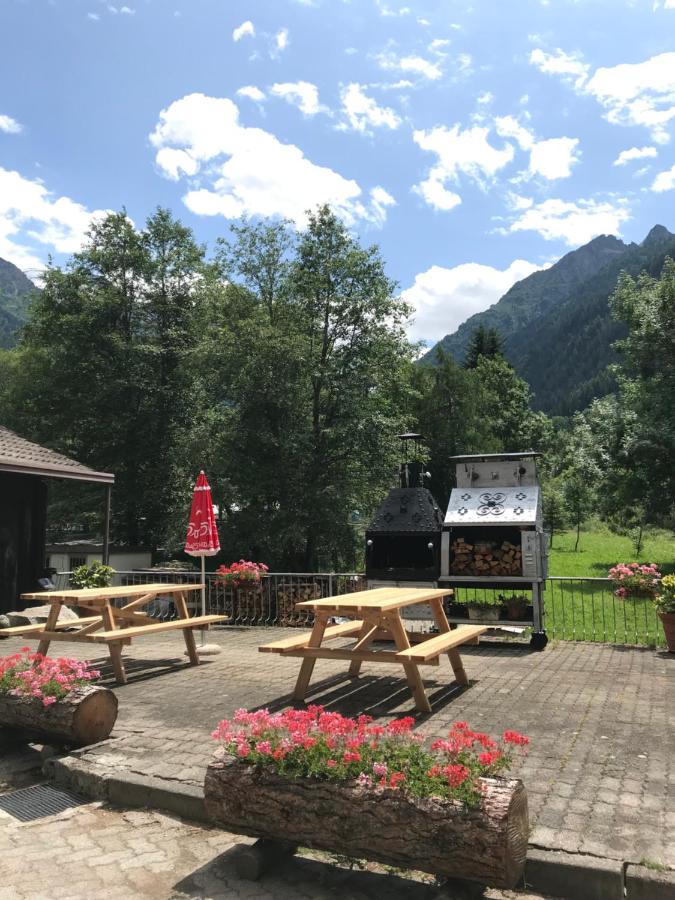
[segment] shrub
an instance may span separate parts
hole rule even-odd
[[[512,748],[519,747],[525,753],[529,739],[515,731],[505,731],[499,742],[484,733],[471,730],[466,722],[455,722],[447,737],[425,746],[423,736],[411,733],[415,720],[410,717],[393,721],[386,725],[373,725],[371,717],[363,715],[355,719],[347,718],[318,706],[310,706],[305,710],[291,710],[271,715],[267,709],[250,712],[240,708],[231,720],[221,721],[212,736],[224,742],[226,751],[243,764],[270,768],[285,776],[349,782],[380,789],[402,789],[412,797],[433,796],[460,801],[468,806],[478,806],[481,795],[481,778],[507,771],[512,763]]]
[[[75,569],[70,576],[70,585],[76,588],[92,588],[109,586],[115,571],[112,567],[105,565],[95,560],[91,565],[83,565]]]

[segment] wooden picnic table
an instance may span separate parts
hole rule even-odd
[[[127,679],[122,657],[122,647],[131,643],[132,638],[178,629],[182,629],[190,664],[199,665],[193,630],[229,618],[221,615],[189,616],[186,597],[189,592],[200,591],[203,584],[171,584],[151,583],[125,586],[79,589],[23,594],[21,599],[52,604],[45,623],[0,629],[1,635],[22,637],[39,640],[38,653],[46,654],[52,641],[71,641],[80,643],[107,644],[115,677],[119,684],[125,684]],[[176,619],[160,622],[140,610],[161,596],[173,600],[177,615]],[[93,615],[71,620],[57,621],[62,606],[74,606],[90,611]],[[120,607],[114,606],[112,600],[127,599],[127,603]]]
[[[301,668],[293,694],[294,700],[303,701],[317,659],[342,659],[350,662],[349,675],[358,676],[362,662],[370,662],[402,665],[417,707],[421,712],[432,712],[419,670],[419,665],[438,665],[440,654],[447,653],[458,685],[469,685],[458,648],[463,644],[478,643],[479,635],[487,630],[486,626],[460,626],[451,631],[441,600],[448,594],[448,589],[422,588],[378,588],[344,595],[296,603],[296,609],[314,611],[315,619],[312,631],[260,646],[258,651],[302,658]],[[428,603],[438,634],[424,634],[406,631],[401,618],[401,610],[405,606]],[[340,637],[357,637],[356,643],[346,647],[325,647],[324,642]],[[376,641],[394,641],[395,650],[372,650],[371,645]],[[347,623],[329,625],[329,618],[349,618]]]

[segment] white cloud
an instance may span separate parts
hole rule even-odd
[[[583,85],[588,75],[589,67],[576,55],[567,54],[559,49],[552,53],[547,53],[537,47],[530,53],[530,62],[538,67],[542,72],[561,76],[564,80],[579,86]]]
[[[80,249],[84,236],[93,219],[106,214],[100,210],[92,212],[82,205],[67,197],[55,197],[42,182],[23,177],[20,173],[0,167],[0,257],[7,259],[23,269],[44,269],[44,259],[33,244],[45,245],[45,252],[72,253]]]
[[[498,301],[514,283],[528,276],[542,267],[518,258],[504,270],[476,263],[465,263],[452,268],[434,266],[417,275],[413,285],[402,292],[402,297],[414,307],[414,316],[409,327],[412,340],[437,341],[447,334],[452,333],[469,317],[486,309]]]
[[[495,130],[501,137],[514,139],[522,151],[529,151],[530,156],[528,170],[517,179],[522,180],[528,177],[540,176],[549,180],[570,177],[572,165],[579,161],[578,150],[579,139],[564,137],[537,140],[535,134],[524,126],[513,115],[495,118]]]
[[[361,132],[369,132],[372,128],[385,127],[391,129],[397,129],[401,123],[401,119],[393,109],[379,106],[376,101],[364,93],[363,86],[357,83],[352,83],[341,90],[342,108],[347,120],[339,126],[342,130],[351,129]]]
[[[652,191],[659,193],[671,190],[675,188],[675,165],[670,169],[662,172],[657,175],[651,187]]]
[[[429,51],[436,53],[445,53],[445,48],[449,46],[451,42],[449,39],[437,39],[432,40],[428,47]]]
[[[122,6],[119,11],[122,14],[133,15],[135,14],[136,10],[127,6]]]
[[[569,55],[560,50],[551,55],[536,48],[530,55],[530,62],[536,65],[543,72],[560,76],[574,87],[577,92],[592,96],[605,108],[607,120],[613,124],[631,126],[639,125],[649,129],[653,140],[658,143],[667,143],[669,139],[667,127],[675,117],[675,52],[668,52],[656,55],[640,63],[624,63],[609,67],[599,67],[591,76],[589,66],[576,56]]]
[[[314,84],[304,81],[297,82],[275,83],[271,89],[271,93],[286,100],[290,104],[296,106],[304,115],[311,116],[321,112],[326,112],[327,108],[321,105],[319,101],[318,88]]]
[[[161,173],[174,181],[188,175],[188,190],[182,199],[186,206],[196,215],[221,215],[229,219],[244,215],[281,216],[291,219],[301,226],[306,223],[306,210],[327,202],[350,225],[359,220],[380,226],[386,218],[386,208],[394,203],[394,199],[380,186],[372,188],[366,198],[359,184],[326,167],[315,164],[296,146],[280,142],[274,135],[259,128],[246,127],[240,124],[237,106],[230,99],[191,94],[176,101],[162,111],[150,141],[156,149],[156,163]]]
[[[243,86],[236,91],[237,95],[250,99],[256,102],[263,102],[265,99],[265,94],[261,89],[253,85],[246,85],[248,86]]]
[[[100,17],[97,13],[92,12],[88,12],[87,14],[87,18],[92,21],[99,21]]]
[[[461,204],[462,200],[459,194],[446,188],[441,173],[432,170],[429,176],[423,181],[413,187],[413,191],[421,196],[426,203],[434,209],[441,211],[449,211]]]
[[[0,131],[9,134],[18,134],[23,130],[23,126],[15,119],[5,114],[0,114]]]
[[[376,5],[382,17],[400,17],[410,15],[411,9],[406,6],[395,9],[391,7],[382,0],[376,0]]]
[[[575,138],[561,137],[537,141],[531,148],[530,155],[529,172],[533,175],[539,175],[549,180],[570,177],[572,165],[580,160],[577,151],[579,140]]]
[[[477,103],[481,105],[486,105],[491,103],[494,99],[494,95],[489,91],[485,91],[477,97]]]
[[[477,126],[462,130],[458,123],[451,128],[439,125],[428,131],[415,131],[412,136],[416,144],[422,149],[436,154],[438,159],[425,180],[413,188],[435,209],[448,210],[461,203],[461,197],[446,188],[446,182],[456,182],[462,173],[483,187],[494,177],[496,173],[513,159],[514,149],[509,143],[500,149],[492,146],[488,140],[488,128]]]
[[[255,37],[255,27],[252,21],[247,20],[233,30],[232,35],[233,42],[237,42],[246,36]]]
[[[413,55],[407,56],[397,56],[391,53],[381,54],[378,58],[379,65],[386,70],[394,70],[415,75],[419,75],[431,80],[438,80],[442,74],[440,67],[437,62],[432,62],[421,57]]]
[[[592,95],[605,107],[608,121],[621,125],[641,125],[649,128],[656,143],[666,143],[669,138],[666,127],[675,117],[675,52],[667,52],[650,58],[641,63],[620,65],[598,68],[586,85],[585,90]]]
[[[621,151],[613,164],[615,166],[622,166],[633,160],[647,158],[653,158],[657,156],[657,152],[656,147],[646,146],[641,148],[633,147],[629,149]]]
[[[577,246],[585,243],[600,234],[609,234],[620,235],[620,225],[631,217],[624,199],[613,202],[590,199],[581,199],[575,202],[570,202],[559,199],[549,199],[530,206],[511,224],[508,230],[512,232],[525,231],[534,231],[547,240],[563,239],[569,246]]]
[[[275,36],[275,42],[277,52],[281,52],[288,46],[289,40],[289,32],[288,28],[284,27],[277,32]]]
[[[515,139],[519,146],[523,150],[530,150],[535,142],[534,134],[520,123],[515,117],[511,116],[495,117],[495,129],[498,135],[502,137]]]

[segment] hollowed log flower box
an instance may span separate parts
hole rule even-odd
[[[269,766],[248,765],[222,747],[217,750],[207,770],[204,788],[207,814],[215,823],[232,832],[368,859],[392,866],[478,882],[487,885],[506,888],[515,886],[524,872],[528,835],[528,812],[526,792],[520,779],[482,778],[480,805],[471,808],[457,800],[411,796],[403,790],[364,784],[355,780],[343,782],[306,777],[288,778]]]
[[[62,658],[53,659],[40,653],[32,653],[29,648],[23,648],[18,652],[0,659],[0,726],[18,731],[22,736],[47,743],[82,746],[98,742],[108,737],[116,720],[118,703],[117,698],[109,689],[91,685],[91,681],[101,675],[85,662]]]
[[[106,688],[87,685],[74,688],[62,698],[46,705],[41,698],[0,693],[0,727],[17,730],[24,736],[37,739],[50,744],[64,744],[72,746],[84,746],[103,740],[109,736],[116,721],[118,704],[116,695]]]

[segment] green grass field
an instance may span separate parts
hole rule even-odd
[[[652,646],[664,645],[664,634],[650,599],[621,599],[614,597],[610,583],[581,581],[577,579],[606,577],[609,569],[618,562],[655,562],[663,573],[675,572],[675,534],[661,529],[647,528],[639,558],[629,537],[614,534],[602,523],[591,521],[582,529],[578,551],[574,551],[576,535],[573,531],[555,536],[549,558],[549,575],[571,579],[559,581],[554,578],[549,584],[545,601],[547,630],[562,639],[591,640]]]
[[[578,551],[574,552],[575,532],[567,532],[555,535],[549,558],[549,579],[545,596],[545,627],[551,639],[601,641],[612,643],[663,646],[665,642],[661,624],[650,599],[634,599],[622,600],[614,596],[612,585],[604,580],[610,568],[618,562],[655,562],[663,573],[675,572],[675,533],[662,530],[647,528],[642,551],[637,559],[630,538],[614,534],[602,523],[593,520],[582,529]],[[471,598],[472,590],[459,591],[457,596],[465,602]]]
[[[549,558],[549,576],[605,577],[609,569],[618,562],[655,562],[664,574],[675,571],[675,533],[659,529],[649,528],[645,530],[644,546],[638,559],[630,538],[612,533],[603,523],[592,521],[582,528],[578,552],[573,551],[576,538],[575,531],[568,531],[554,536]]]

